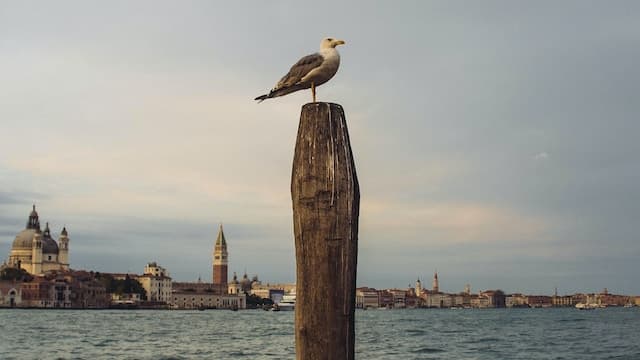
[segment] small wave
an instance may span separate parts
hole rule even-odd
[[[586,319],[584,318],[572,318],[574,319],[568,318],[570,319],[561,319],[557,321],[562,322],[579,322],[586,321]]]
[[[447,350],[435,348],[424,347],[411,351],[414,353],[437,353],[444,352]]]
[[[501,341],[501,339],[493,337],[488,337],[484,338],[479,338],[469,342],[472,343],[482,343],[493,342],[497,342]]]
[[[105,347],[117,341],[110,339],[106,339],[94,344],[93,345],[93,346],[98,347]]]

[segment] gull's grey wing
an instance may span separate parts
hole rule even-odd
[[[280,80],[272,91],[275,91],[279,89],[292,86],[296,84],[306,75],[312,70],[318,67],[323,63],[324,59],[322,55],[318,53],[308,55],[302,58],[296,63],[292,66],[288,73]]]

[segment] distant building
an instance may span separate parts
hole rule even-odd
[[[280,302],[285,294],[285,292],[283,289],[265,288],[257,288],[251,290],[251,294],[259,297],[265,299],[269,299],[275,303]]]
[[[6,280],[8,281],[0,281],[0,307],[11,307],[11,308],[19,306],[22,302],[22,282],[18,282],[12,281]]]
[[[420,279],[418,278],[416,282],[415,289],[415,294],[418,298],[419,297],[422,295],[422,285]]]
[[[527,303],[530,307],[537,308],[543,308],[552,307],[553,305],[552,297],[551,296],[541,295],[530,295],[528,296],[527,297]]]
[[[505,306],[509,308],[529,307],[528,302],[527,296],[524,295],[520,293],[515,293],[517,294],[511,294],[505,297]]]
[[[51,271],[44,274],[35,276],[30,281],[17,283],[9,291],[9,301],[2,301],[4,292],[2,282],[0,282],[0,306],[36,308],[72,308],[76,309],[95,308],[106,308],[110,303],[104,286],[94,278],[93,274],[83,271]],[[20,290],[15,287],[19,284]]]
[[[146,264],[143,275],[137,277],[137,279],[145,290],[147,295],[147,301],[170,303],[172,292],[172,280],[165,268],[160,266],[155,262]]]
[[[378,293],[378,299],[379,307],[392,308],[394,304],[394,300],[393,295],[392,293],[386,290],[379,290]]]
[[[226,294],[218,294],[211,292],[183,291],[174,291],[171,300],[171,306],[176,309],[200,309],[204,308],[213,309],[246,309],[246,297]]]
[[[490,298],[485,295],[479,294],[477,295],[471,295],[470,302],[470,306],[473,308],[489,308],[490,306]]]
[[[576,303],[573,302],[573,297],[569,295],[563,296],[554,295],[552,298],[552,305],[555,307],[568,307],[575,306]]]
[[[489,301],[488,306],[488,307],[495,308],[502,308],[506,307],[506,297],[503,291],[501,290],[488,290],[483,292],[482,291],[481,295],[487,297]]]
[[[449,308],[454,306],[453,299],[451,295],[443,293],[437,292],[429,292],[431,293],[426,293],[424,297],[425,301],[425,307],[432,308]]]
[[[367,308],[379,308],[379,297],[377,289],[371,288],[366,287],[356,288],[356,308],[366,309]]]
[[[10,266],[24,269],[33,275],[37,275],[52,270],[69,270],[69,239],[66,227],[63,227],[58,243],[52,236],[47,222],[44,230],[41,231],[39,217],[34,204],[33,209],[28,218],[26,228],[17,234],[13,242],[8,261],[8,265]]]
[[[405,308],[406,306],[406,290],[396,289],[390,289],[389,292],[393,297],[393,307],[396,308]]]
[[[265,299],[271,299],[275,303],[279,303],[285,294],[295,294],[296,288],[296,283],[267,283],[265,284],[260,281],[256,275],[249,283],[246,273],[240,285],[241,290],[248,287],[250,288],[249,293]]]

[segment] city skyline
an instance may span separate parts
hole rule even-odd
[[[94,4],[68,0],[54,4],[0,3],[0,122],[0,250],[4,261],[34,202],[56,236],[65,225],[71,241],[70,267],[102,271],[136,271],[150,260],[164,264],[178,280],[208,279],[213,245],[219,224],[223,222],[229,250],[229,274],[247,272],[275,281],[294,282],[295,266],[289,187],[294,144],[301,104],[309,100],[305,92],[257,105],[252,100],[302,54],[314,52],[325,35],[344,39],[341,69],[330,83],[318,88],[318,100],[340,102],[345,108],[362,194],[357,284],[381,288],[402,287],[439,269],[444,291],[457,291],[469,283],[473,288],[540,293],[596,292],[606,287],[614,293],[640,294],[635,268],[640,251],[634,220],[640,210],[638,144],[638,71],[639,4],[583,2],[513,4],[508,2],[410,2],[372,6],[339,3],[301,4],[294,2],[229,4],[153,2]],[[323,27],[309,26],[309,21],[322,21]],[[341,10],[325,14],[328,5]]]

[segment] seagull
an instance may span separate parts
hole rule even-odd
[[[320,51],[302,58],[292,66],[288,73],[281,79],[269,93],[256,97],[255,100],[261,102],[267,99],[282,96],[299,90],[311,88],[314,104],[316,101],[316,87],[325,83],[335,75],[339,67],[340,61],[340,56],[335,46],[346,44],[343,40],[339,40],[334,38],[324,38],[320,44]]]

